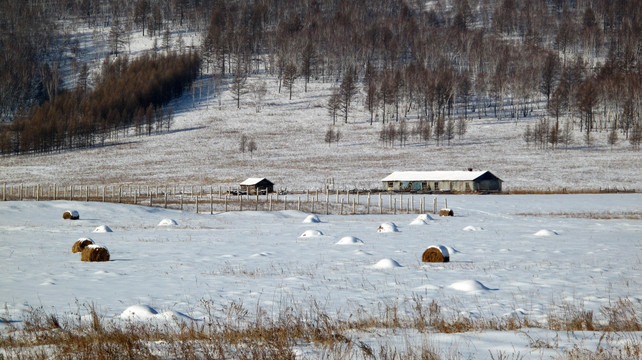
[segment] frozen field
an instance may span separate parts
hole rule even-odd
[[[171,314],[188,322],[206,321],[209,316],[223,318],[232,304],[243,306],[252,314],[259,309],[276,318],[284,311],[305,312],[313,308],[335,319],[365,316],[381,317],[387,308],[397,308],[400,314],[411,314],[417,303],[427,307],[433,301],[440,305],[445,316],[485,319],[525,318],[543,328],[528,328],[515,331],[480,331],[449,334],[408,330],[371,329],[349,335],[375,347],[381,344],[403,348],[408,344],[430,343],[446,355],[454,353],[463,358],[483,358],[501,351],[521,354],[526,359],[555,358],[575,345],[596,352],[602,333],[587,331],[572,332],[547,330],[550,320],[569,311],[591,311],[596,325],[609,321],[604,311],[621,299],[631,302],[639,323],[642,312],[642,194],[597,195],[448,196],[448,204],[456,216],[439,218],[436,214],[411,224],[419,214],[341,216],[319,215],[320,223],[304,222],[308,214],[295,211],[200,214],[127,205],[57,201],[0,202],[0,300],[2,321],[19,324],[30,309],[42,307],[47,313],[66,314],[83,313],[86,304],[93,304],[104,318],[118,320],[138,305],[136,317],[159,319]],[[71,245],[83,236],[109,248],[111,261],[99,263],[81,262],[79,254],[71,254]],[[421,263],[421,255],[429,245],[444,245],[450,252],[450,263]],[[317,358],[319,351],[314,345],[297,345],[298,358]],[[621,347],[624,341],[642,334],[616,333],[612,345]],[[382,234],[376,230],[382,223],[394,223],[399,231]],[[64,210],[78,210],[80,221],[62,220]],[[108,226],[114,232],[93,232],[102,225]],[[533,339],[538,339],[553,346],[534,346]]]

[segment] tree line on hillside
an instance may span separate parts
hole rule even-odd
[[[57,151],[101,144],[109,137],[117,137],[120,130],[127,132],[133,127],[137,135],[150,134],[154,131],[170,130],[173,112],[172,106],[166,106],[171,99],[181,95],[184,89],[189,87],[200,71],[200,59],[197,53],[188,52],[184,54],[173,53],[166,56],[145,55],[130,61],[125,55],[110,61],[108,57],[103,64],[100,80],[92,91],[80,85],[72,90],[63,92],[51,100],[32,108],[27,114],[19,115],[11,124],[0,127],[0,150],[1,154]]]
[[[450,118],[492,116],[500,120],[529,117],[543,99],[552,125],[560,132],[559,118],[571,117],[574,126],[589,140],[595,131],[617,131],[627,139],[639,124],[642,98],[642,2],[635,0],[450,0],[431,2],[420,0],[148,0],[50,0],[27,2],[0,2],[0,46],[9,52],[0,62],[0,94],[12,94],[0,100],[0,116],[10,120],[19,111],[56,96],[61,92],[61,78],[68,77],[77,83],[84,78],[83,62],[79,60],[78,40],[59,24],[109,29],[110,53],[117,54],[126,48],[132,34],[137,32],[161,41],[163,48],[170,48],[170,31],[202,31],[202,41],[199,47],[203,71],[228,80],[238,108],[251,89],[249,74],[267,74],[279,80],[279,93],[284,89],[291,99],[295,85],[306,91],[311,81],[331,82],[337,88],[326,101],[331,121],[348,122],[360,92],[371,123],[397,122],[410,116],[429,123],[433,130],[440,120],[447,126]],[[22,71],[12,68],[23,56],[28,58]],[[37,25],[24,14],[30,14],[43,21]],[[65,65],[73,71],[62,74]],[[16,78],[25,83],[16,88]],[[10,41],[24,40],[9,46]]]

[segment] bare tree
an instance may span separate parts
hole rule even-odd
[[[259,113],[262,107],[262,103],[264,98],[267,93],[267,87],[265,81],[261,80],[253,83],[249,86],[252,93],[254,97],[254,101],[257,113]]]
[[[292,63],[288,63],[285,67],[283,71],[283,85],[289,92],[289,98],[291,101],[292,97],[292,92],[294,84],[295,81],[298,75],[297,72],[296,66]]]
[[[244,134],[242,134],[240,139],[239,146],[239,150],[244,154],[248,146],[248,137]]]
[[[456,131],[459,138],[460,139],[462,139],[465,134],[467,130],[467,122],[465,118],[460,116],[457,121],[456,126]]]
[[[333,125],[335,125],[338,112],[340,109],[341,105],[339,92],[335,90],[332,94],[328,100],[327,107],[330,117],[331,115]]]
[[[234,100],[235,100],[237,104],[237,108],[240,109],[240,101],[241,97],[247,94],[247,75],[242,67],[243,66],[237,66],[237,69],[235,73],[230,87],[230,91]]]
[[[257,150],[257,145],[255,141],[256,140],[250,139],[247,145],[247,149],[250,153],[252,159],[253,156],[253,152]]]
[[[616,145],[618,141],[618,137],[617,128],[614,126],[613,126],[607,137],[607,141],[610,146],[611,150],[612,150],[614,145]]]
[[[356,95],[357,91],[354,70],[351,68],[345,72],[339,90],[340,111],[344,114],[344,122],[347,123],[349,111],[353,97]]]

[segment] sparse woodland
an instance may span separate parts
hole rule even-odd
[[[466,133],[466,123],[482,116],[517,122],[526,117],[539,116],[535,126],[527,126],[524,135],[525,145],[546,148],[565,148],[573,141],[589,145],[598,138],[607,139],[610,145],[625,140],[638,150],[642,139],[642,61],[642,2],[635,0],[581,0],[453,0],[449,1],[255,0],[140,0],[136,1],[62,0],[18,2],[4,0],[0,2],[0,111],[3,124],[0,134],[0,150],[3,154],[48,151],[98,145],[105,139],[133,129],[138,134],[151,134],[167,116],[166,102],[188,87],[199,73],[224,78],[239,107],[252,90],[248,75],[279,78],[279,90],[291,98],[293,83],[301,84],[305,92],[310,82],[336,82],[336,90],[327,98],[328,123],[349,123],[355,106],[365,106],[371,124],[380,123],[380,139],[384,145],[403,145],[409,136],[443,145]],[[108,51],[103,62],[103,69],[88,69],[74,31],[80,28],[107,30]],[[128,61],[125,55],[133,32],[156,39],[149,55]],[[194,49],[181,42],[170,44],[169,31],[201,32],[203,41]],[[168,71],[176,76],[164,89],[161,84]],[[150,95],[139,95],[143,83]],[[101,95],[119,93],[120,99]],[[138,71],[155,67],[163,71]],[[355,101],[357,94],[365,100]]]

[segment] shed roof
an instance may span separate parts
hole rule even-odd
[[[271,183],[270,181],[265,178],[249,178],[244,181],[240,183],[240,185],[247,186],[257,185],[258,184],[265,180]]]
[[[380,181],[386,182],[389,181],[472,181],[488,173],[494,177],[497,177],[485,169],[485,171],[397,171],[392,173]]]

